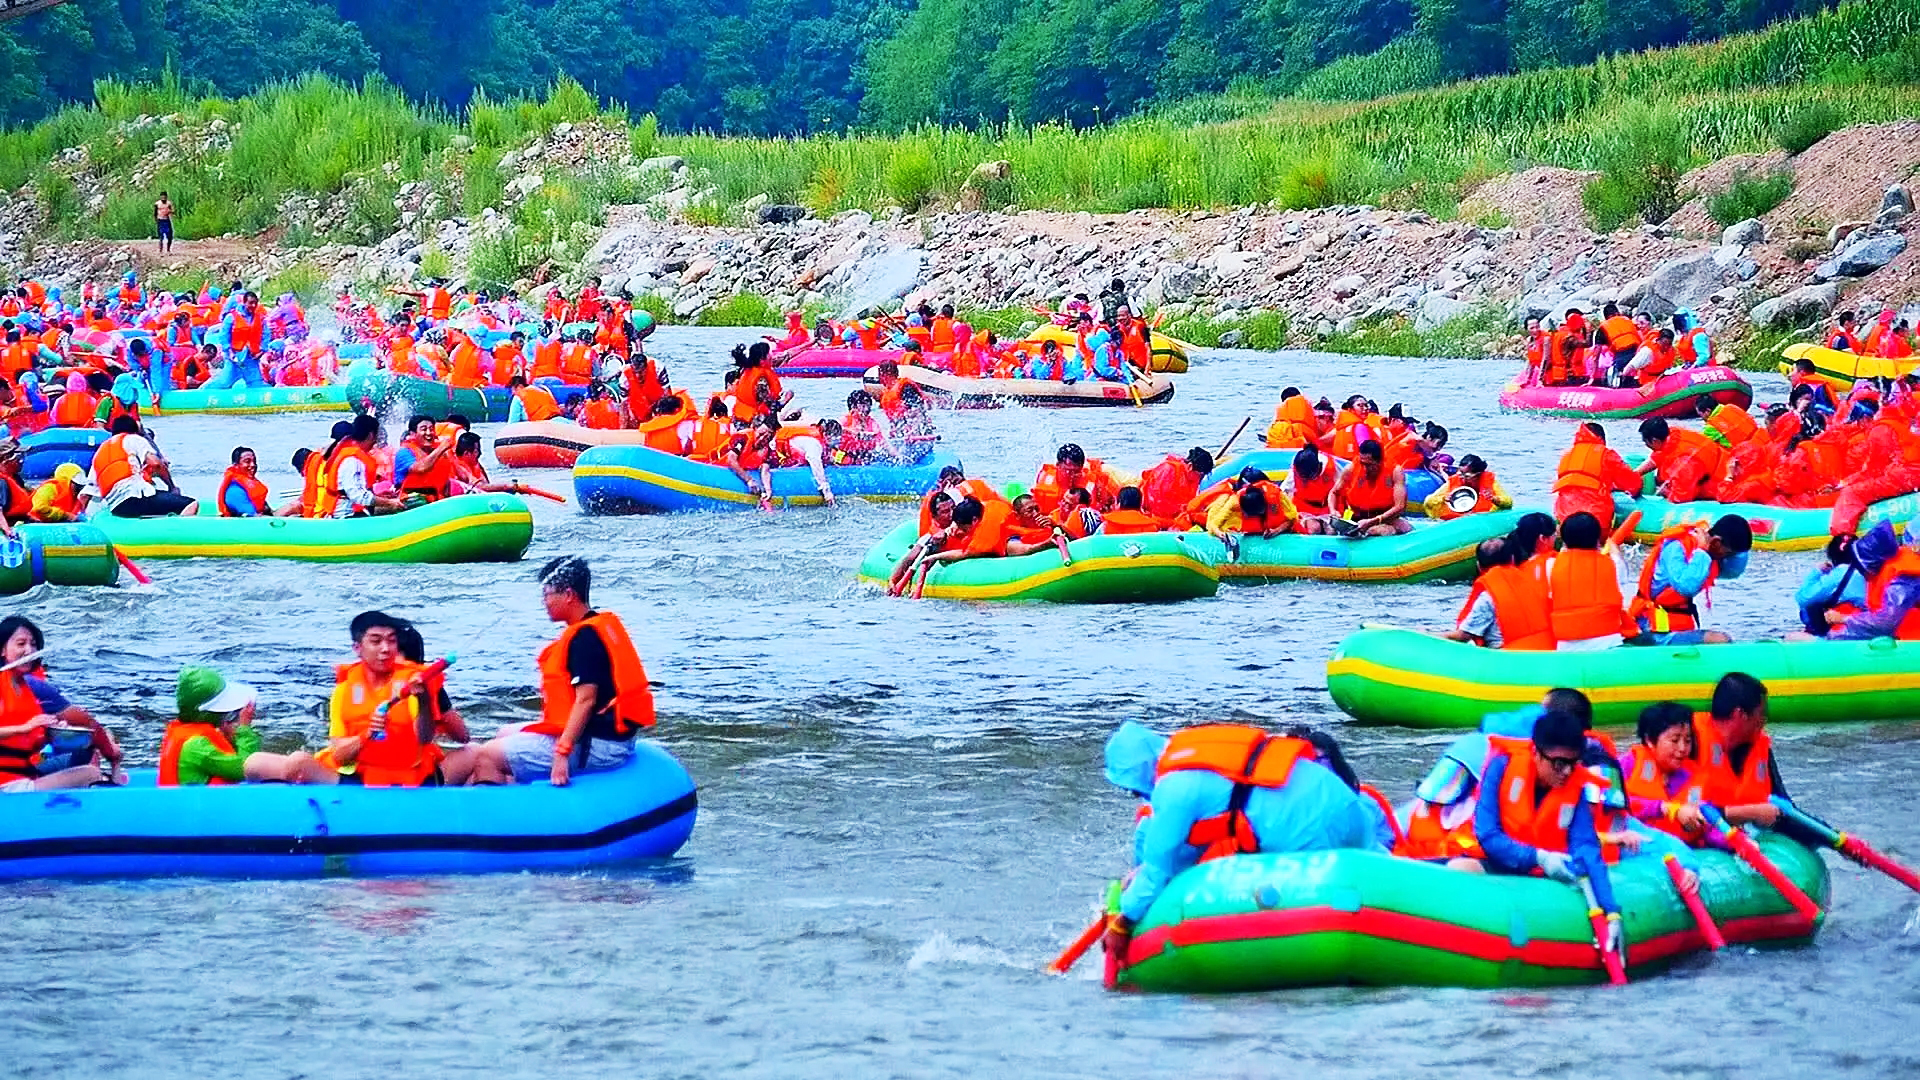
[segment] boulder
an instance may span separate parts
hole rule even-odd
[[[919,249],[900,246],[884,246],[861,258],[846,269],[844,281],[838,290],[844,298],[843,318],[849,318],[868,307],[884,307],[907,294],[918,284],[926,254]]]
[[[1242,275],[1249,271],[1261,261],[1261,257],[1258,253],[1239,251],[1218,253],[1213,260],[1221,276],[1231,277]]]
[[[1897,233],[1888,232],[1860,237],[1849,243],[1838,255],[1819,266],[1814,273],[1815,281],[1826,281],[1839,277],[1863,277],[1884,266],[1903,251],[1907,245],[1905,237]]]
[[[705,297],[695,294],[686,297],[675,302],[672,309],[674,315],[677,319],[686,320],[694,317],[708,305]]]
[[[1167,264],[1162,267],[1155,281],[1162,302],[1184,302],[1192,299],[1207,283],[1206,271],[1177,264]]]
[[[1830,251],[1839,249],[1843,240],[1851,237],[1857,231],[1868,227],[1873,223],[1861,221],[1843,221],[1829,228],[1824,236]]]
[[[684,287],[697,283],[713,272],[717,267],[717,260],[707,257],[691,262],[680,275],[679,284]]]
[[[685,168],[686,164],[684,158],[676,155],[664,155],[644,159],[639,166],[642,172],[657,171],[677,172]]]
[[[1283,280],[1303,269],[1306,261],[1305,253],[1296,253],[1282,260],[1274,268],[1272,277],[1276,280]]]
[[[1429,331],[1468,314],[1474,309],[1472,305],[1437,292],[1429,292],[1420,298],[1414,320],[1415,329],[1422,332]]]
[[[1749,316],[1753,324],[1762,328],[1808,325],[1828,316],[1840,300],[1838,284],[1826,283],[1805,286],[1761,303],[1751,309]]]
[[[791,204],[768,204],[757,207],[757,220],[763,224],[789,224],[803,220],[809,216],[807,207]]]
[[[1721,235],[1721,245],[1744,246],[1763,241],[1766,233],[1765,226],[1757,219],[1749,218],[1727,227]]]
[[[1700,252],[1668,261],[1658,266],[1650,276],[1639,307],[1657,321],[1669,318],[1675,311],[1700,305],[1716,290],[1730,283],[1734,277],[1733,272],[1716,258],[1717,252]]]
[[[1351,297],[1360,292],[1365,287],[1366,279],[1360,274],[1349,274],[1334,279],[1329,284],[1329,289],[1335,297],[1343,299]]]
[[[523,199],[540,189],[544,183],[543,175],[536,173],[527,173],[516,177],[506,185],[507,192],[512,196]]]
[[[1237,329],[1230,329],[1220,334],[1216,345],[1221,348],[1238,348],[1244,343],[1244,333]]]
[[[1912,196],[1904,186],[1896,183],[1886,189],[1877,219],[1883,224],[1898,220],[1914,213],[1915,206]]]
[[[746,199],[741,205],[742,210],[747,213],[754,213],[767,205],[770,200],[768,194],[762,193]]]

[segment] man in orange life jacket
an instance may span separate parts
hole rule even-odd
[[[1920,640],[1920,554],[1911,545],[1920,541],[1920,532],[1914,531],[1917,523],[1908,523],[1907,544],[1897,541],[1891,523],[1884,521],[1877,523],[1851,545],[1851,557],[1867,580],[1864,609],[1852,612],[1829,608],[1823,616],[1831,628],[1826,637],[1835,640],[1865,640],[1888,636],[1900,640]]]
[[[1728,643],[1731,639],[1724,632],[1701,629],[1696,601],[1716,580],[1730,580],[1744,574],[1752,545],[1752,529],[1746,518],[1731,514],[1722,516],[1704,531],[1695,525],[1665,531],[1643,565],[1636,594],[1632,599],[1627,613],[1635,619],[1642,633],[1625,641],[1631,645],[1683,645]]]
[[[454,472],[453,455],[454,439],[437,437],[434,417],[418,413],[409,422],[409,433],[396,451],[393,464],[394,483],[404,496],[419,496],[431,501],[449,497]]]
[[[321,758],[325,769],[318,782],[367,786],[415,787],[465,784],[473,773],[479,756],[477,748],[466,744],[449,751],[436,746],[436,736],[443,733],[464,744],[469,740],[465,727],[444,697],[441,679],[419,663],[408,660],[402,650],[402,636],[413,629],[408,622],[378,611],[367,611],[355,617],[348,628],[358,660],[336,668],[336,685],[329,702],[329,746]]]
[[[1128,720],[1109,738],[1105,750],[1105,776],[1115,785],[1149,803],[1150,811],[1136,839],[1137,868],[1120,899],[1119,912],[1109,927],[1108,949],[1126,950],[1131,932],[1169,881],[1195,863],[1232,854],[1300,852],[1345,848],[1383,850],[1379,809],[1362,794],[1332,741],[1269,733],[1240,725],[1205,725],[1176,732],[1170,739]]]
[[[1569,516],[1560,526],[1562,549],[1554,558],[1549,575],[1550,624],[1558,651],[1593,651],[1620,645],[1625,636],[1639,633],[1635,624],[1627,619],[1619,578],[1620,568],[1611,554],[1602,550],[1604,538],[1598,519],[1583,511]]]
[[[262,371],[261,364],[266,338],[267,313],[261,309],[257,294],[249,290],[241,295],[239,305],[227,314],[224,326],[229,348],[222,369],[204,385],[209,390],[227,389],[239,385],[265,387],[269,384]]]
[[[168,464],[151,441],[141,434],[137,422],[132,417],[122,416],[113,420],[108,440],[94,453],[89,485],[83,494],[84,500],[100,502],[109,513],[119,517],[137,517],[192,516],[198,513],[198,503],[174,490],[161,489],[153,482],[157,479],[172,484]]]
[[[1693,750],[1687,766],[1694,781],[1700,785],[1701,801],[1719,808],[1731,824],[1764,826],[1814,849],[1825,845],[1819,838],[1784,816],[1774,799],[1792,801],[1775,760],[1770,738],[1764,731],[1767,718],[1767,689],[1757,678],[1739,671],[1723,675],[1714,688],[1708,712],[1693,714]]]
[[[503,732],[482,749],[475,781],[531,783],[547,779],[557,786],[567,785],[575,775],[616,769],[631,759],[635,734],[655,723],[654,700],[642,662],[622,621],[611,612],[597,611],[590,606],[591,573],[586,561],[568,555],[548,562],[540,574],[543,601],[550,619],[565,626],[558,638],[540,651],[538,662],[542,695],[541,720]]]
[[[1498,536],[1482,542],[1475,550],[1479,573],[1455,627],[1439,635],[1445,639],[1471,643],[1494,649],[1548,651],[1554,648],[1548,597],[1537,578],[1515,565],[1509,539]]]
[[[1369,439],[1358,444],[1354,466],[1342,473],[1333,490],[1333,509],[1337,512],[1350,512],[1355,529],[1366,536],[1383,536],[1403,534],[1411,531],[1411,525],[1405,518],[1407,500],[1405,476],[1403,470],[1386,466],[1383,461],[1383,449],[1377,441]]]
[[[1649,472],[1656,472],[1659,495],[1673,502],[1687,502],[1715,499],[1727,469],[1727,453],[1721,446],[1701,433],[1683,428],[1673,428],[1666,419],[1655,417],[1643,421],[1638,428],[1642,440],[1650,452],[1647,461],[1636,470],[1643,477]]]
[[[1600,781],[1581,764],[1588,743],[1582,722],[1566,712],[1549,710],[1535,722],[1530,740],[1498,738],[1480,781],[1474,816],[1474,835],[1482,851],[1481,868],[1491,874],[1540,875],[1571,885],[1584,876],[1591,881],[1595,903],[1607,916],[1605,951],[1624,956],[1624,940],[1619,907],[1613,895],[1593,811],[1583,789]]]

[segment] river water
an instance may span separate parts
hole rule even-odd
[[[1458,606],[1462,587],[1299,585],[1223,588],[1218,598],[1156,607],[972,606],[886,598],[852,580],[860,555],[906,511],[868,504],[766,515],[594,518],[536,500],[537,536],[527,563],[395,567],[155,562],[153,589],[38,591],[11,603],[47,628],[61,684],[112,724],[139,760],[151,761],[182,662],[209,662],[262,687],[261,725],[278,750],[324,738],[323,701],[353,613],[376,605],[417,619],[433,651],[458,651],[450,690],[477,728],[532,715],[535,651],[551,634],[532,578],[542,559],[569,552],[592,559],[595,604],[623,613],[656,683],[663,741],[702,785],[699,826],[672,864],[579,874],[372,881],[36,883],[0,885],[0,915],[18,941],[0,972],[0,1010],[17,1046],[2,1074],[24,1076],[363,1077],[477,1075],[565,1077],[1196,1076],[1908,1076],[1920,1075],[1920,945],[1910,893],[1838,862],[1831,919],[1816,946],[1783,954],[1737,949],[1634,986],[1521,995],[1426,989],[1330,990],[1235,998],[1112,996],[1099,989],[1097,953],[1065,980],[1039,970],[1092,917],[1102,884],[1123,869],[1133,804],[1100,778],[1100,745],[1118,720],[1312,722],[1338,731],[1361,774],[1399,799],[1446,738],[1345,726],[1323,690],[1332,644],[1363,619],[1438,625]],[[1355,390],[1450,426],[1454,453],[1481,452],[1523,505],[1541,503],[1572,422],[1501,415],[1493,400],[1507,369],[1497,364],[1223,352],[1201,357],[1170,405],[1139,410],[989,412],[943,417],[946,446],[991,480],[1027,479],[1062,440],[1134,469],[1197,444],[1215,448],[1251,413],[1241,449],[1256,443],[1284,384],[1336,397]],[[1911,811],[1920,743],[1907,727],[1778,730],[1782,768],[1801,801],[1911,861],[1920,859],[1920,826]],[[155,425],[188,490],[207,493],[236,443],[259,449],[276,490],[295,487],[287,457],[322,438],[332,417],[164,418]],[[1790,593],[1814,555],[1758,554],[1746,579],[1716,590],[1712,620],[1745,638],[1792,628]],[[742,331],[662,330],[650,344],[678,380],[704,392]],[[796,382],[802,403],[837,413],[851,382]],[[525,479],[566,491],[565,473],[528,472]],[[1784,396],[1780,379],[1759,378],[1762,400]],[[1630,424],[1614,424],[1615,446],[1634,447]]]

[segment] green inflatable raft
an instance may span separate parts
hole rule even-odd
[[[347,388],[342,385],[295,387],[240,387],[222,390],[195,389],[167,391],[159,396],[156,415],[187,414],[246,415],[306,412],[348,412]]]
[[[91,520],[119,550],[134,559],[196,558],[285,559],[330,562],[401,563],[450,563],[516,561],[532,542],[532,514],[523,500],[508,494],[467,494],[446,499],[396,514],[348,519],[189,517],[130,519],[102,515]]]
[[[1373,583],[1471,580],[1475,573],[1475,549],[1482,541],[1509,533],[1526,511],[1517,509],[1468,515],[1440,522],[1413,520],[1413,531],[1399,536],[1356,538],[1322,535],[1285,534],[1270,538],[1254,536],[1241,538],[1239,559],[1221,564],[1220,577],[1230,581],[1302,579]]]
[[[1769,720],[1777,724],[1920,719],[1920,643],[1881,638],[1870,641],[1758,642],[1699,646],[1627,647],[1585,652],[1508,651],[1482,648],[1407,629],[1366,627],[1341,641],[1327,663],[1328,688],[1335,705],[1362,723],[1433,729],[1473,729],[1485,714],[1537,703],[1548,688],[1565,686],[1582,689],[1593,703],[1597,725],[1631,728],[1644,707],[1667,699],[1706,709],[1714,684],[1727,672],[1743,672],[1761,679],[1769,687]]]
[[[1540,878],[1464,874],[1423,862],[1357,850],[1234,856],[1198,864],[1171,881],[1136,928],[1114,984],[1120,989],[1180,992],[1252,992],[1308,986],[1399,985],[1479,988],[1560,986],[1606,982],[1584,898],[1577,888]],[[1623,913],[1629,975],[1649,975],[1706,946],[1660,861],[1636,857],[1610,869],[1610,879]],[[1810,942],[1824,918],[1811,924],[1758,875],[1725,851],[1696,852],[1702,900],[1729,943],[1786,945]],[[1819,855],[1785,838],[1766,833],[1755,839],[1766,856],[1823,908],[1830,891],[1829,873]]]
[[[1640,543],[1651,543],[1667,528],[1694,523],[1709,523],[1728,513],[1746,517],[1753,529],[1755,549],[1774,551],[1806,551],[1823,549],[1829,540],[1830,508],[1796,508],[1750,503],[1691,502],[1676,503],[1650,496],[1635,499],[1615,495],[1619,519],[1637,508],[1644,514],[1632,537]],[[1903,529],[1907,522],[1920,513],[1920,494],[1909,493],[1869,504],[1859,527],[1861,531],[1884,519]]]
[[[923,595],[929,598],[984,601],[1041,601],[1073,603],[1167,602],[1214,596],[1218,588],[1224,547],[1206,534],[1153,533],[1115,536],[1090,536],[1068,544],[1073,563],[1065,566],[1055,549],[1019,557],[975,558],[937,567],[929,573]],[[857,573],[860,581],[885,587],[894,566],[918,537],[918,519],[909,519],[894,529],[868,552]]]
[[[0,538],[0,594],[11,595],[22,593],[42,583],[81,586],[105,586],[116,584],[120,568],[114,549],[103,531],[87,523],[65,524],[23,524],[17,528],[13,540]]]

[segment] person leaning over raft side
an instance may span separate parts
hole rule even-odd
[[[1344,848],[1382,850],[1377,808],[1341,775],[1327,755],[1306,738],[1274,735],[1245,725],[1212,724],[1183,729],[1168,738],[1130,721],[1121,724],[1105,745],[1105,774],[1111,783],[1149,802],[1150,813],[1135,844],[1139,864],[1120,899],[1119,911],[1109,924],[1107,948],[1124,952],[1133,929],[1173,877],[1196,863],[1233,854],[1302,852]]]
[[[80,514],[81,496],[85,481],[85,471],[79,466],[69,461],[56,466],[53,477],[34,488],[31,506],[31,520],[38,522],[63,522],[76,520]]]
[[[153,481],[157,479],[173,487],[168,463],[151,441],[140,432],[138,422],[131,417],[123,416],[114,419],[109,429],[110,435],[93,456],[89,486],[84,493],[84,500],[98,500],[112,516],[136,518],[197,515],[199,503],[173,490],[160,489]]]
[[[1719,808],[1732,825],[1753,824],[1773,829],[1813,849],[1824,845],[1822,841],[1783,816],[1772,798],[1791,799],[1778,768],[1769,736],[1765,732],[1768,693],[1761,681],[1746,673],[1732,672],[1722,676],[1713,691],[1708,713],[1693,713],[1693,749],[1688,761],[1690,774],[1700,788],[1701,801]]]
[[[1496,649],[1550,651],[1555,647],[1548,595],[1536,577],[1513,564],[1514,538],[1495,537],[1482,542],[1475,550],[1479,572],[1453,628],[1440,634],[1442,638]]]
[[[376,468],[370,452],[380,434],[378,421],[372,414],[360,414],[353,419],[348,435],[338,441],[323,470],[323,479],[315,516],[325,518],[349,518],[368,514],[396,512],[404,508],[400,500],[375,494],[371,487]]]
[[[595,611],[589,603],[591,576],[587,562],[569,555],[548,562],[539,576],[548,617],[566,628],[539,653],[542,699],[541,720],[506,730],[480,748],[474,775],[474,783],[534,782],[546,778],[556,785],[567,785],[575,774],[617,769],[632,756],[634,735],[655,723],[653,696],[642,662],[621,620],[611,612]]]
[[[1159,532],[1165,527],[1160,519],[1143,511],[1143,498],[1141,488],[1129,485],[1121,488],[1117,493],[1115,508],[1104,515],[1100,532],[1106,535],[1121,535]]]
[[[329,746],[321,761],[329,768],[327,782],[368,786],[414,787],[464,784],[474,770],[477,751],[468,745],[444,752],[433,741],[443,731],[464,742],[465,731],[456,717],[449,721],[439,705],[438,680],[427,675],[424,666],[405,659],[401,640],[412,624],[377,610],[356,615],[349,628],[358,660],[336,667],[336,684],[329,703]]]
[[[1700,629],[1696,600],[1718,580],[1731,580],[1744,574],[1752,545],[1752,529],[1745,517],[1725,514],[1704,531],[1697,524],[1664,531],[1643,565],[1636,594],[1629,603],[1628,613],[1641,629],[1638,635],[1625,639],[1628,645],[1680,645],[1728,643],[1732,639],[1723,632]]]
[[[161,743],[157,784],[164,786],[220,785],[244,782],[331,783],[332,775],[304,750],[288,755],[260,751],[261,737],[252,724],[257,693],[251,685],[227,679],[214,668],[191,666],[181,669],[176,684],[176,718],[168,724]]]
[[[1596,904],[1607,916],[1608,938],[1605,951],[1625,955],[1620,910],[1612,892],[1592,806],[1584,796],[1586,786],[1604,783],[1581,764],[1587,741],[1582,723],[1568,713],[1549,710],[1535,723],[1530,743],[1516,739],[1499,738],[1481,777],[1474,818],[1474,835],[1481,849],[1480,869],[1494,874],[1541,875],[1570,884],[1585,876],[1591,881]]]
[[[1854,551],[1859,538],[1847,534],[1829,538],[1823,563],[1809,572],[1796,592],[1795,601],[1805,633],[1786,636],[1788,640],[1824,638],[1831,633],[1836,621],[1829,617],[1832,612],[1844,618],[1866,610],[1868,573],[1860,564]]]
[[[1828,607],[1823,616],[1831,628],[1826,637],[1835,640],[1864,640],[1886,636],[1901,640],[1920,640],[1920,554],[1913,545],[1920,542],[1914,523],[1908,523],[1906,543],[1896,540],[1891,522],[1881,521],[1853,543],[1850,555],[1866,580],[1864,602],[1859,610],[1848,612],[1844,606]]]

